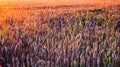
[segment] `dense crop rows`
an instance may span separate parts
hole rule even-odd
[[[116,22],[120,22],[120,11],[118,10],[111,11],[107,9],[95,9],[93,10],[77,10],[73,12],[60,13],[50,13],[52,14],[47,13],[42,15],[42,14],[31,13],[31,17],[16,18],[20,16],[19,15],[15,18],[11,17],[6,17],[3,26],[1,27],[0,40],[0,64],[4,67],[116,67],[120,65],[120,49],[117,45],[117,38],[115,35],[115,26]]]

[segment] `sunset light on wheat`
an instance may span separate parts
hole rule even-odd
[[[120,0],[0,0],[0,67],[120,67]]]

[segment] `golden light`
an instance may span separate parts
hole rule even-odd
[[[11,3],[21,3],[22,1],[23,4],[28,3],[34,3],[32,2],[40,3],[44,5],[70,5],[83,4],[105,4],[105,3],[109,4],[113,4],[117,3],[120,4],[120,0],[0,0],[0,5],[4,3],[3,2],[8,4]]]
[[[72,3],[70,4],[75,3],[87,3],[98,2],[102,2],[100,1],[107,2],[105,1],[112,2],[110,1],[115,2],[119,2],[120,4],[120,1],[118,0],[0,0],[0,2],[34,2],[32,1],[37,2],[45,3],[56,4],[54,3],[59,4],[61,4]]]

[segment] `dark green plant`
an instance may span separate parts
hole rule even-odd
[[[49,28],[47,31],[47,36],[50,37],[51,32]]]
[[[103,18],[100,16],[98,19],[98,25],[101,26],[102,26],[103,22]]]
[[[78,21],[78,34],[81,30],[81,26],[79,18]]]
[[[74,67],[76,67],[77,61],[76,63],[76,59],[74,59]]]
[[[106,65],[108,66],[111,62],[111,57],[107,55],[105,58]]]
[[[82,62],[80,62],[80,67],[82,67]]]

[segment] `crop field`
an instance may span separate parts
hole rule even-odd
[[[111,5],[113,6],[99,8],[94,5],[69,5],[67,6],[58,6],[52,7],[54,6],[33,7],[22,7],[12,8],[8,7],[4,8],[0,7],[0,67],[120,67],[120,46],[118,46],[120,43],[118,43],[120,34],[117,34],[116,31],[115,27],[119,21],[120,24],[120,5]]]

